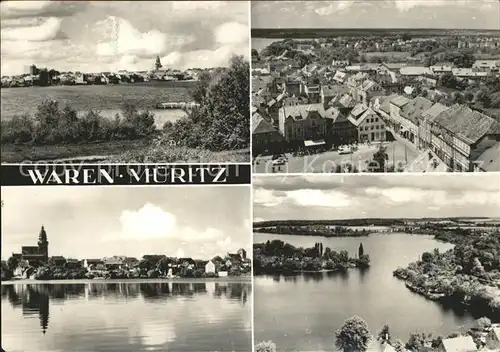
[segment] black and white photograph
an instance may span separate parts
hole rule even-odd
[[[103,351],[139,352],[143,351],[208,352],[248,352],[252,350],[251,215],[251,188],[246,186],[131,187],[2,187],[1,306],[2,350],[10,352]]]
[[[419,175],[409,174],[381,175],[259,175],[254,176],[253,193],[254,332],[256,352],[294,351],[373,352],[499,352],[500,347],[500,182],[497,173],[474,174],[456,173],[444,176],[435,174]]]
[[[343,1],[256,1],[251,3],[252,131],[253,168],[256,173],[343,173],[368,172],[492,172],[500,169],[500,2],[496,0],[347,0]]]
[[[147,162],[250,162],[250,131],[249,2],[240,1],[1,1],[1,163],[46,162],[140,163]]]

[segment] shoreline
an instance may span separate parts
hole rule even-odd
[[[241,283],[252,283],[252,276],[248,276],[238,276],[214,278],[175,278],[169,279],[165,278],[149,279],[82,279],[48,280],[34,280],[29,279],[13,280],[2,281],[0,286],[17,285],[24,285],[55,284],[82,284],[105,283],[123,284],[134,283],[138,284],[161,283],[189,283],[212,282]]]

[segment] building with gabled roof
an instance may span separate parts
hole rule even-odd
[[[435,153],[454,171],[472,171],[473,167],[472,162],[487,149],[493,146],[500,137],[500,124],[490,117],[463,105],[456,104],[436,116],[431,127],[432,139],[432,146]]]
[[[419,133],[419,129],[418,127],[420,123],[422,113],[432,107],[433,103],[429,100],[423,97],[416,97],[403,106],[401,110],[402,124],[400,131],[404,138],[408,139],[409,141],[418,145]]]
[[[358,104],[351,112],[347,119],[356,127],[358,134],[358,141],[363,142],[386,141],[386,128],[385,123],[378,113],[372,109],[372,108],[362,104]]]
[[[443,339],[440,344],[438,348],[438,352],[477,352],[478,350],[476,345],[473,340],[471,336],[459,336],[459,337]]]
[[[267,152],[273,153],[277,153],[281,151],[283,147],[284,140],[282,135],[278,131],[271,123],[263,118],[259,113],[252,114],[252,153],[259,154]]]
[[[435,118],[442,112],[448,109],[448,107],[444,105],[439,103],[435,103],[428,109],[424,111],[420,114],[420,122],[418,126],[419,130],[418,137],[419,135],[419,145],[421,148],[430,149],[432,144],[432,139],[431,126]]]

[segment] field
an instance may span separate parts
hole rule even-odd
[[[93,86],[60,86],[42,87],[8,88],[1,89],[1,119],[6,120],[20,114],[32,114],[36,111],[36,107],[45,99],[52,99],[58,101],[62,106],[68,105],[81,113],[90,109],[97,110],[111,111],[121,109],[125,103],[132,103],[140,109],[153,109],[158,102],[191,101],[190,90],[193,86],[194,82],[147,82],[147,83]]]
[[[140,140],[111,141],[107,142],[66,145],[44,146],[36,146],[5,144],[1,146],[2,163],[16,163],[46,161],[91,162],[110,162],[114,163],[129,162],[134,162],[136,161],[124,160],[118,156],[128,152],[148,154],[151,149],[152,141],[142,139]],[[186,153],[186,160],[175,160],[178,162],[199,162],[203,163],[208,162],[249,162],[250,158],[250,153],[248,149],[230,151],[214,152],[207,152],[203,155],[198,152]],[[191,160],[190,154],[196,153],[197,160]],[[169,153],[166,149],[165,154]]]

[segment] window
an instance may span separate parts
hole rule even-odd
[[[377,118],[375,118],[375,122],[378,122],[379,119]]]
[[[371,129],[372,130],[374,130],[374,126],[372,124]]]

